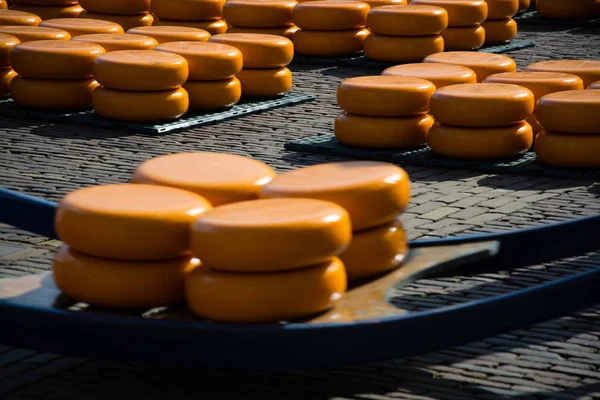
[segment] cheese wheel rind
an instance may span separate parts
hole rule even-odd
[[[367,25],[373,34],[395,36],[426,36],[437,35],[443,32],[448,26],[448,15],[445,9],[440,7],[428,6],[402,5],[381,6],[370,11],[367,18]]]
[[[536,135],[535,144],[535,150],[537,158],[542,162],[551,165],[563,167],[586,168],[600,168],[600,135],[583,135],[565,134],[542,131]]]
[[[325,31],[353,30],[365,27],[370,8],[368,4],[362,2],[349,0],[338,0],[334,1],[326,0],[319,0],[300,3],[293,9],[293,20],[295,25],[304,30]]]
[[[291,90],[293,81],[292,73],[287,67],[271,69],[244,69],[236,76],[242,84],[242,96],[254,98],[273,98],[281,96]]]
[[[228,25],[224,20],[220,19],[216,20],[204,21],[178,21],[166,20],[163,19],[159,20],[155,20],[152,26],[177,26],[193,28],[200,29],[204,30],[208,32],[212,35],[222,34],[226,33]]]
[[[135,34],[153,37],[159,44],[170,42],[185,41],[193,41],[206,42],[211,35],[205,30],[185,27],[153,26],[141,26],[129,29],[126,33],[131,34]]]
[[[21,42],[25,42],[39,40],[70,40],[71,36],[68,32],[58,29],[33,26],[0,26],[0,33],[8,34],[17,37]]]
[[[243,57],[243,68],[262,68],[266,69],[284,67],[291,63],[294,55],[294,45],[292,41],[283,37],[274,35],[258,34],[253,34],[231,33],[229,34],[215,35],[210,38],[209,42],[225,44],[238,48],[241,52]]]
[[[532,91],[536,101],[544,95],[556,92],[568,90],[583,90],[583,82],[578,76],[571,74],[548,72],[519,72],[501,73],[488,76],[483,83],[500,83],[520,85]]]
[[[34,14],[38,16],[43,20],[58,18],[76,18],[80,16],[85,10],[79,5],[59,6],[45,6],[23,5],[14,4],[12,7],[13,10],[17,10],[26,12]]]
[[[407,0],[368,0],[364,1],[361,1],[369,5],[371,9],[378,7],[384,6],[397,5],[406,5],[408,4]]]
[[[580,77],[583,81],[585,87],[596,81],[600,80],[600,60],[548,60],[534,63],[527,66],[523,71],[542,72],[558,72],[574,74]]]
[[[282,36],[287,38],[293,40],[295,33],[300,29],[296,26],[292,25],[293,26],[288,26],[272,28],[251,28],[245,27],[231,26],[227,29],[227,33],[244,33],[265,34]]]
[[[12,97],[15,103],[21,106],[40,109],[50,110],[73,111],[88,109],[92,102],[92,94],[99,85],[93,78],[87,79],[59,80],[34,79],[17,76],[11,81],[10,88]]]
[[[541,126],[547,131],[554,132],[581,134],[600,134],[600,92],[593,90],[568,90],[549,94],[540,98],[537,104],[536,113],[536,117]]]
[[[86,11],[79,16],[80,18],[95,19],[99,19],[107,21],[113,22],[119,25],[126,31],[133,28],[143,26],[151,26],[155,18],[150,13],[142,14],[129,15],[107,14],[103,14],[88,12]]]
[[[124,34],[124,28],[113,22],[95,19],[73,18],[56,18],[42,21],[39,26],[60,29],[68,32],[73,37],[89,34]]]
[[[34,14],[27,12],[15,10],[5,10],[0,13],[0,26],[37,26],[43,21],[40,17]]]
[[[11,55],[15,46],[16,46],[21,42],[18,38],[12,35],[0,33],[0,68],[10,67],[11,63]]]
[[[227,0],[223,8],[223,17],[230,25],[243,27],[258,28],[272,28],[293,25],[292,13],[295,7],[298,3],[294,0]]]
[[[487,20],[499,20],[507,18],[511,18],[517,14],[519,10],[519,0],[486,0],[488,8],[488,13]]]
[[[232,107],[239,102],[242,92],[241,82],[235,76],[228,79],[212,81],[192,81],[188,80],[182,87],[188,92],[189,98],[189,111],[221,110]]]
[[[516,64],[514,60],[504,55],[481,52],[459,51],[449,51],[451,52],[437,53],[426,57],[422,62],[442,63],[460,65],[470,68],[476,73],[478,82],[482,82],[488,75],[505,72],[516,72]]]
[[[594,82],[587,87],[587,89],[592,89],[597,90],[595,89],[600,89],[600,81],[595,81],[597,82]]]
[[[469,27],[450,27],[444,31],[443,31],[441,35],[444,41],[444,46],[446,51],[473,51],[479,49],[485,44],[486,36],[486,30],[480,25],[476,25]]]
[[[10,85],[12,81],[17,75],[15,71],[10,68],[5,68],[0,70],[0,96],[6,96],[10,94]]]
[[[514,39],[517,35],[518,28],[515,20],[511,18],[499,20],[487,20],[481,24],[485,31],[485,45],[498,45],[506,43]]]
[[[373,60],[387,62],[402,63],[419,62],[429,55],[444,51],[444,40],[441,35],[412,37],[410,36],[388,36],[373,34],[365,38],[364,47],[365,55]]]
[[[488,16],[488,4],[483,0],[412,0],[411,5],[427,5],[440,7],[446,9],[449,18],[448,23],[448,27],[463,27],[481,24]]]
[[[151,5],[151,10],[153,14],[161,20],[184,21],[206,21],[217,20],[222,17],[225,0],[152,0]]]
[[[365,39],[370,35],[370,31],[366,29],[335,31],[312,31],[299,29],[294,36],[294,42],[295,52],[302,55],[311,56],[320,56],[327,57],[356,55],[362,52]]]
[[[89,12],[106,14],[129,15],[144,14],[150,11],[151,0],[130,0],[126,1],[120,0],[79,0],[80,5]]]
[[[432,82],[437,89],[450,85],[466,83],[477,83],[477,78],[473,70],[463,66],[447,64],[429,63],[413,63],[394,66],[386,69],[382,73],[382,75],[401,76],[406,76],[424,79]]]
[[[108,52],[128,50],[151,50],[158,45],[158,42],[152,37],[140,35],[122,34],[86,34],[77,36],[72,39],[74,41],[78,41],[99,44]]]

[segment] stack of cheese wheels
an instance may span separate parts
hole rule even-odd
[[[544,130],[536,136],[535,149],[538,159],[547,164],[566,167],[600,168],[600,90],[572,90],[548,94],[540,98],[537,105],[537,118]]]
[[[27,12],[15,10],[0,10],[0,26],[37,26],[43,21],[40,17],[34,14]]]
[[[99,115],[106,118],[123,121],[138,122],[157,122],[173,120],[179,118],[188,110],[189,104],[188,94],[181,86],[186,82],[189,73],[186,59],[176,54],[147,50],[121,50],[107,53],[94,59],[93,73],[98,82],[102,85],[95,90],[92,97],[94,110]]]
[[[382,75],[391,76],[401,76],[419,78],[430,81],[438,89],[446,86],[465,83],[477,83],[477,77],[475,73],[472,69],[458,65],[435,63],[413,63],[394,66],[386,69],[382,73]]]
[[[425,63],[437,63],[457,65],[463,66],[468,68],[475,72],[477,78],[477,82],[482,82],[489,75],[505,72],[516,72],[516,64],[514,60],[507,56],[497,54],[481,52],[457,51],[453,52],[449,52],[434,54],[427,57],[422,61]]]
[[[31,13],[39,16],[42,20],[58,18],[77,18],[85,10],[79,5],[77,0],[15,0],[12,9]]]
[[[245,33],[231,33],[212,36],[208,42],[230,45],[237,48],[241,51],[243,60],[243,69],[237,75],[242,87],[242,96],[256,98],[272,98],[281,96],[290,90],[292,86],[292,73],[286,66],[291,62],[294,56],[294,45],[291,40],[277,35]]]
[[[485,45],[498,45],[503,44],[512,40],[517,36],[517,23],[512,17],[516,15],[519,9],[519,0],[486,0],[488,7],[488,16],[482,25],[485,31]]]
[[[352,0],[317,0],[298,4],[293,11],[293,21],[300,29],[294,34],[294,42],[295,50],[298,54],[323,57],[334,56],[348,56],[362,53],[364,42],[370,32],[365,27],[368,14],[370,8],[368,4]]]
[[[70,40],[71,36],[68,32],[61,29],[50,28],[37,26],[0,26],[0,33],[8,34],[17,37],[21,42],[25,42],[41,40]]]
[[[100,46],[95,44],[71,41],[48,40],[44,41],[34,41],[18,44],[13,50],[11,57],[13,69],[19,74],[12,81],[10,86],[12,97],[15,103],[22,106],[40,109],[70,111],[85,109],[91,106],[92,100],[92,94],[99,85],[93,77],[92,69],[94,60],[106,51]]]
[[[292,39],[298,28],[293,24],[292,13],[295,7],[298,3],[294,0],[230,0],[225,3],[223,10],[223,14],[225,19],[230,26],[227,31],[229,33],[258,33],[278,35]]]
[[[241,51],[230,45],[208,42],[170,42],[159,45],[155,50],[160,51],[174,53],[184,57],[187,61],[189,66],[189,78],[183,87],[189,93],[189,111],[218,110],[233,106],[240,100],[242,92],[242,85],[236,75],[242,71],[243,60]]]
[[[600,60],[550,60],[546,61],[542,61],[530,64],[523,71],[540,72],[556,72],[567,73],[579,76],[583,81],[584,87],[587,87],[594,82],[600,80]]]
[[[435,121],[428,114],[431,97],[435,90],[435,86],[429,81],[418,78],[399,76],[364,76],[344,80],[339,86],[337,92],[337,98],[340,108],[345,111],[337,116],[335,123],[335,135],[340,142],[351,146],[373,148],[411,148],[426,145],[428,131]]]
[[[493,83],[476,83],[447,86],[436,91],[431,100],[431,112],[437,123],[429,130],[428,143],[433,152],[443,156],[462,159],[498,159],[516,157],[528,151],[532,145],[534,138],[532,128],[525,120],[534,113],[534,94],[528,89],[517,85]]]
[[[55,19],[51,19],[41,22],[39,26],[63,30],[67,32],[73,37],[90,34],[123,34],[124,32],[123,28],[119,25],[113,22],[95,19],[69,18],[59,18]]]
[[[444,40],[440,34],[448,27],[448,13],[442,7],[413,5],[392,5],[390,6],[383,6],[370,10],[367,21],[367,25],[372,34],[367,37],[364,43],[365,56],[378,61],[403,63],[420,62],[428,55],[444,51]]]
[[[76,36],[71,40],[77,41],[93,43],[101,45],[108,52],[123,50],[153,50],[159,43],[153,37],[141,35],[116,33],[114,34],[88,34]]]
[[[188,41],[206,42],[210,38],[210,33],[201,29],[187,27],[165,26],[144,26],[129,29],[126,33],[148,36],[154,38],[159,44],[171,42]]]
[[[594,0],[574,0],[570,1],[552,0],[537,0],[536,4],[537,12],[540,15],[545,18],[551,19],[564,20],[591,19],[600,16],[600,4]]]
[[[442,7],[447,10],[449,18],[448,27],[442,34],[446,51],[467,51],[476,50],[484,45],[486,35],[485,30],[481,25],[486,19],[488,15],[488,8],[487,3],[483,0],[412,0],[411,4],[416,5],[426,5]]]
[[[200,261],[192,256],[189,241],[190,226],[197,217],[211,208],[210,202],[198,195],[181,189],[151,185],[120,184],[90,187],[73,191],[65,196],[58,204],[55,220],[55,229],[58,236],[65,244],[56,254],[53,267],[55,284],[62,292],[76,300],[97,306],[131,309],[140,309],[179,304],[185,300],[185,276],[200,265]]]
[[[261,192],[264,198],[309,198],[333,202],[344,208],[350,216],[353,232],[352,243],[340,256],[345,266],[349,281],[362,279],[399,267],[408,251],[404,228],[398,218],[408,205],[410,196],[410,184],[407,174],[403,169],[389,163],[366,161],[353,161],[349,162],[330,163],[307,167],[280,174],[264,187]]]
[[[104,20],[117,23],[126,30],[134,27],[143,26],[151,26],[155,18],[150,13],[150,0],[131,0],[127,1],[119,0],[79,0],[85,11],[80,17],[87,18]]]
[[[188,27],[206,30],[212,35],[225,33],[227,30],[227,23],[222,19],[224,0],[151,0],[151,11],[158,20],[155,20],[154,25],[165,26],[179,26]]]
[[[6,97],[10,92],[10,84],[12,80],[16,75],[16,73],[11,67],[11,54],[14,47],[20,43],[19,39],[11,35],[0,33],[0,97]]]

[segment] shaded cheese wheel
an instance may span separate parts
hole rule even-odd
[[[40,26],[58,29],[61,29],[68,32],[73,37],[89,34],[123,34],[124,32],[123,28],[119,25],[113,22],[94,19],[72,18],[59,18],[55,19],[52,19],[41,22]]]
[[[251,158],[231,154],[203,152],[195,153],[180,153],[156,157],[141,164],[136,170],[131,182],[177,187],[204,196],[214,207],[226,204],[257,199],[262,186],[271,181],[276,175],[275,171],[267,165]]]
[[[183,57],[187,60],[189,67],[189,75],[188,79],[192,81],[208,81],[229,79],[239,73],[242,69],[242,52],[235,47],[224,44],[209,42],[168,42],[155,47],[155,51],[166,52],[177,54]]]
[[[10,94],[10,86],[12,79],[18,75],[14,70],[10,68],[4,68],[0,70],[0,96],[6,96]]]
[[[565,167],[592,168],[600,168],[600,135],[578,135],[549,132],[543,131],[537,134],[535,141],[535,150],[537,158],[542,162],[551,165]]]
[[[293,20],[295,25],[304,30],[328,31],[345,30],[352,30],[365,27],[367,18],[370,8],[368,4],[359,1],[349,0],[317,0],[298,4],[293,11]]]
[[[242,88],[240,80],[234,76],[228,79],[212,81],[188,81],[182,87],[188,92],[189,98],[189,111],[221,110],[232,107],[239,102],[242,94]]]
[[[600,89],[600,81],[597,81],[589,85],[588,89]]]
[[[56,253],[53,264],[53,278],[57,287],[65,294],[75,300],[95,306],[128,309],[139,309],[180,304],[185,301],[185,277],[194,269],[200,267],[200,261],[195,258],[187,257],[156,261],[132,261],[118,260],[89,256],[71,249],[64,245]]]
[[[80,5],[62,6],[42,6],[20,5],[14,5],[12,9],[27,12],[34,14],[38,16],[43,20],[58,18],[76,18],[80,16],[80,14],[84,12],[84,10]]]
[[[488,18],[488,8],[487,3],[483,0],[412,0],[411,5],[424,5],[435,6],[443,8],[448,12],[448,26],[453,27],[465,27],[480,24]]]
[[[201,214],[211,208],[210,204],[200,196],[180,189],[162,186],[137,184],[113,184],[85,188],[72,191],[62,198],[58,205],[55,218],[55,229],[59,238],[73,249],[94,256],[130,260],[158,260],[190,255],[189,234],[190,224]]]
[[[309,56],[322,56],[326,57],[355,55],[362,52],[365,39],[371,34],[368,29],[349,30],[339,31],[312,31],[299,29],[294,36],[294,50],[299,54]]]
[[[121,26],[124,30],[128,30],[132,28],[143,26],[151,26],[155,18],[150,13],[142,14],[128,15],[106,14],[102,14],[89,12],[85,12],[80,15],[80,18],[93,19],[103,20],[113,22]]]
[[[418,78],[399,76],[363,76],[346,79],[339,84],[337,91],[337,100],[340,107],[346,112],[359,115],[379,117],[405,117],[417,115],[429,111],[430,100],[435,90],[435,86],[429,81]]]
[[[51,5],[58,6],[65,6],[74,5],[78,4],[78,0],[13,0],[12,3],[17,4],[30,5],[47,6]]]
[[[8,6],[6,0],[0,0],[0,10],[7,10],[8,8]]]
[[[305,318],[331,308],[342,298],[347,286],[347,278],[343,263],[337,258],[333,258],[325,263],[293,271],[247,274],[220,272],[207,268],[197,268],[190,273],[186,280],[186,299],[191,310],[199,316],[213,321],[235,323],[273,323],[281,321],[292,321]]]
[[[395,66],[385,69],[381,75],[402,76],[420,78],[432,82],[437,89],[451,85],[465,83],[476,83],[477,79],[475,73],[469,68],[458,65],[430,63],[414,63]]]
[[[291,90],[293,81],[291,70],[285,67],[271,69],[244,69],[236,76],[241,83],[242,89],[242,96],[252,98],[273,98],[281,96]]]
[[[143,14],[148,13],[150,9],[151,0],[130,0],[126,1],[120,0],[79,0],[80,5],[87,11],[94,13],[128,15]]]
[[[148,36],[127,34],[86,34],[75,37],[71,40],[76,41],[99,44],[108,52],[127,50],[153,50],[159,43],[153,38]]]
[[[20,43],[20,40],[16,37],[10,34],[0,33],[0,68],[5,68],[11,66],[11,55],[14,47]]]
[[[300,29],[296,26],[288,26],[273,28],[250,28],[242,27],[232,26],[227,29],[227,33],[242,33],[265,34],[283,36],[291,40],[293,40],[295,33]]]
[[[159,19],[179,21],[204,21],[217,20],[222,17],[225,0],[151,0],[151,11]]]
[[[352,232],[349,215],[342,207],[330,202],[311,199],[264,199],[238,202],[217,207],[196,219],[192,226],[190,236],[193,253],[213,269],[234,272],[267,272],[297,269],[323,262],[341,253],[350,243]]]
[[[378,7],[384,6],[395,5],[406,5],[408,4],[408,0],[369,0],[365,1],[361,1],[369,5],[371,9]]]
[[[364,52],[367,57],[374,60],[386,62],[406,63],[413,62],[420,62],[428,55],[444,51],[444,40],[441,35],[412,37],[390,36],[371,34],[364,40]]]
[[[336,138],[342,143],[351,146],[369,148],[412,148],[424,145],[426,144],[428,131],[434,122],[433,118],[427,114],[421,114],[416,116],[395,118],[391,117],[384,118],[380,117],[370,117],[344,113],[340,113],[336,119],[334,128]]]
[[[470,27],[450,27],[442,33],[445,49],[448,51],[471,51],[479,49],[485,44],[486,36],[486,30],[480,25],[475,25]]]
[[[381,35],[398,36],[425,36],[438,35],[448,27],[448,14],[444,8],[432,6],[404,5],[390,5],[378,7],[370,11],[367,20],[367,24],[371,32]]]
[[[469,68],[476,73],[478,82],[482,82],[487,76],[498,73],[507,72],[516,72],[516,64],[514,60],[509,57],[503,55],[490,53],[462,51],[450,51],[431,55],[425,58],[422,62],[429,63],[439,63],[461,65]]]
[[[205,30],[187,27],[165,26],[141,26],[127,30],[126,34],[135,34],[149,36],[155,39],[160,44],[169,42],[186,41],[191,41],[206,42],[211,35]]]
[[[536,8],[536,0],[530,1],[532,0],[519,0],[519,8],[518,13],[520,14],[525,12],[531,7]]]
[[[558,72],[567,73],[579,76],[583,81],[584,87],[588,86],[593,82],[600,80],[600,60],[549,60],[545,61],[537,62],[527,66],[523,71],[542,72]]]
[[[515,20],[511,18],[499,20],[488,20],[483,23],[482,26],[485,30],[485,45],[498,45],[503,44],[512,40],[517,36],[517,24]]]
[[[520,85],[532,91],[536,101],[544,95],[556,92],[568,90],[583,90],[583,82],[578,76],[571,74],[551,72],[509,72],[507,73],[501,73],[488,76],[484,81],[486,83],[500,83]]]
[[[539,122],[547,131],[567,133],[586,134],[600,134],[600,92],[593,90],[568,90],[549,94],[540,98],[537,104],[536,112],[536,116]]]
[[[488,11],[487,20],[499,20],[513,17],[518,13],[520,4],[519,5],[519,0],[485,0],[488,7]]]
[[[34,14],[27,12],[15,10],[6,10],[1,12],[0,13],[0,26],[37,26],[43,21],[40,17]]]
[[[292,13],[295,7],[298,3],[294,0],[228,0],[225,4],[223,10],[223,17],[230,25],[243,27],[266,28],[289,26],[293,25]]]
[[[536,5],[538,14],[545,18],[562,20],[585,19],[590,19],[600,16],[600,4],[592,0],[563,1],[561,0],[538,0]]]
[[[391,222],[407,208],[410,196],[410,184],[408,176],[404,170],[394,165],[388,163],[371,161],[350,161],[346,162],[329,163],[306,167],[287,172],[279,175],[261,189],[261,195],[266,198],[285,198],[294,197],[318,199],[333,202],[347,210],[350,216],[353,230],[358,231]]]
[[[99,85],[93,78],[78,80],[58,80],[34,79],[17,76],[12,81],[10,85],[11,94],[15,103],[22,106],[32,108],[50,110],[73,111],[87,109],[92,103],[92,94]]]
[[[534,135],[543,130],[543,128],[539,123],[535,115],[536,114],[532,115],[526,119],[526,122],[528,122],[532,128]]]
[[[162,20],[155,20],[153,25],[158,26],[177,26],[186,27],[205,30],[211,34],[211,35],[222,34],[226,33],[227,29],[227,24],[224,20],[220,19],[219,20],[203,21],[184,21]]]
[[[461,127],[499,127],[518,123],[533,114],[535,102],[533,93],[528,89],[517,85],[494,83],[477,83],[475,84],[464,84],[448,86],[437,90],[431,98],[431,112],[434,118],[441,123]]]
[[[8,34],[17,37],[22,42],[42,40],[70,40],[71,38],[70,34],[64,30],[34,26],[0,26],[0,33]]]
[[[272,68],[285,67],[292,61],[294,54],[294,45],[292,41],[286,38],[274,35],[242,33],[231,33],[227,34],[215,35],[208,40],[211,42],[230,45],[237,48],[241,51],[243,58],[243,68]]]

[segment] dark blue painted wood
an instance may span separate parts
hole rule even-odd
[[[42,199],[6,189],[0,187],[0,223],[5,223],[32,233],[47,237],[56,239],[57,237],[54,231],[54,217],[56,209],[56,203]]]

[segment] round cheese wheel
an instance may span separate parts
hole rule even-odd
[[[549,94],[540,98],[537,104],[536,112],[536,116],[539,122],[547,131],[567,133],[586,134],[600,134],[600,92],[592,90],[568,90]]]
[[[417,115],[429,111],[430,100],[435,90],[435,86],[429,81],[418,78],[399,76],[363,76],[346,79],[341,82],[337,90],[337,100],[340,107],[346,112],[359,115],[379,117],[405,117]]]
[[[205,30],[211,34],[211,35],[222,34],[226,33],[227,29],[227,24],[224,20],[220,19],[219,20],[209,21],[183,21],[161,20],[155,20],[153,25],[158,26],[175,26],[186,27]]]
[[[593,0],[561,1],[563,0],[538,0],[536,5],[538,14],[545,18],[562,20],[585,19],[590,19],[600,16],[600,5]]]
[[[55,219],[55,229],[59,238],[73,249],[92,256],[129,260],[158,260],[190,255],[189,231],[191,223],[200,215],[210,209],[211,205],[203,197],[180,189],[162,186],[137,184],[111,184],[84,188],[73,191],[64,196],[58,204]]]
[[[509,18],[511,18],[516,15],[519,10],[519,0],[485,0],[488,7],[488,11],[487,20],[499,20]]]
[[[143,26],[151,26],[155,18],[149,13],[144,14],[128,15],[106,14],[102,14],[89,12],[85,12],[81,14],[80,18],[95,19],[108,21],[113,22],[121,26],[124,30],[128,30],[132,28]]]
[[[185,41],[191,41],[206,42],[210,36],[210,35],[207,31],[200,29],[184,27],[166,26],[142,26],[128,29],[126,34],[135,34],[147,36],[154,38],[159,44],[170,42]]]
[[[482,82],[487,76],[498,73],[505,72],[516,72],[516,64],[514,60],[509,57],[503,55],[490,53],[463,51],[453,51],[435,54],[426,57],[422,62],[429,63],[439,63],[461,65],[469,68],[476,73],[478,82]]]
[[[600,135],[580,135],[553,133],[543,131],[537,134],[535,141],[535,150],[537,158],[542,162],[551,165],[565,167],[592,168],[600,168]]]
[[[158,51],[178,54],[187,60],[189,67],[189,80],[194,81],[208,81],[229,79],[239,73],[242,69],[242,52],[235,47],[224,44],[209,42],[170,42],[159,45],[154,49]]]
[[[342,143],[351,146],[369,148],[412,148],[424,145],[426,144],[427,134],[434,121],[432,117],[427,114],[422,114],[411,117],[390,118],[372,117],[362,116],[345,113],[340,113],[336,119],[335,124],[335,136]]]
[[[19,44],[20,40],[16,37],[8,34],[0,33],[0,68],[5,68],[11,66],[11,54],[15,46]]]
[[[433,83],[437,89],[451,85],[465,83],[476,83],[477,79],[474,71],[466,67],[448,64],[426,63],[413,63],[394,66],[386,69],[382,73],[382,75],[399,76],[413,77],[427,80]]]
[[[453,126],[466,127],[499,127],[518,123],[533,114],[535,102],[533,93],[528,89],[517,85],[494,83],[477,83],[475,84],[464,84],[448,86],[437,90],[431,98],[431,112],[436,121]]]
[[[600,89],[600,81],[597,81],[589,85],[588,89]]]
[[[13,78],[17,76],[16,72],[10,68],[5,68],[0,70],[0,96],[6,96],[10,94],[10,85]]]
[[[204,152],[184,153],[173,154],[157,157],[143,163],[137,168],[131,182],[175,187],[193,192],[204,197],[215,207],[226,204],[257,199],[262,186],[271,181],[276,175],[275,171],[267,165],[251,158],[231,154]]]
[[[78,0],[13,0],[8,3],[28,5],[48,6],[52,5],[53,6],[65,6],[74,5],[78,4]]]
[[[265,28],[288,26],[293,26],[292,13],[294,8],[298,3],[294,0],[228,0],[225,4],[223,10],[223,18],[231,25],[244,27]]]
[[[17,26],[21,25],[26,26],[35,26],[39,25],[42,21],[40,17],[32,13],[15,10],[5,10],[0,13],[0,26]]]
[[[8,6],[5,0],[0,0],[0,10],[7,10],[8,8]]]
[[[499,20],[487,20],[482,25],[485,30],[485,45],[498,45],[503,44],[512,40],[517,36],[517,24],[515,20],[511,18]]]
[[[88,109],[92,102],[92,94],[99,85],[94,79],[60,80],[34,79],[17,76],[12,81],[10,85],[11,94],[15,103],[21,106],[40,109],[51,110],[72,111]]]
[[[412,0],[411,5],[424,5],[435,6],[443,8],[448,12],[448,26],[453,27],[465,27],[480,24],[488,18],[488,7],[486,1],[482,0]]]
[[[234,34],[232,33],[212,36],[209,40],[211,42],[230,45],[237,48],[241,51],[243,58],[243,68],[273,68],[284,67],[292,61],[294,54],[294,46],[292,41],[286,38],[274,35],[258,34],[246,34],[240,33]]]
[[[160,19],[179,21],[206,21],[217,20],[222,17],[225,0],[152,0],[151,5],[151,10],[154,15]]]
[[[367,24],[371,32],[381,35],[398,36],[425,36],[438,35],[448,27],[448,13],[442,7],[410,5],[389,5],[378,7],[370,11],[367,19]]]
[[[548,72],[509,72],[507,73],[501,73],[488,76],[484,81],[486,83],[499,83],[520,85],[532,91],[536,102],[541,97],[547,94],[567,90],[583,90],[583,82],[578,76],[564,73]]]
[[[129,15],[144,14],[150,11],[151,0],[130,0],[126,1],[120,0],[79,0],[80,5],[86,10],[90,12],[97,13],[108,14]]]
[[[127,309],[139,309],[180,304],[185,301],[185,277],[194,269],[200,266],[200,261],[195,258],[187,257],[156,261],[134,261],[116,260],[85,255],[63,246],[56,253],[53,264],[53,278],[57,287],[66,295],[78,301],[87,303],[94,306]]]
[[[362,52],[365,39],[370,35],[370,31],[366,29],[335,31],[312,31],[299,29],[294,36],[294,43],[295,51],[299,54],[307,56],[332,57],[339,56],[349,56],[358,54]]]
[[[281,96],[291,90],[293,81],[292,74],[287,67],[271,69],[244,69],[236,76],[241,83],[242,89],[242,96],[252,98],[273,98]]]
[[[263,34],[276,35],[285,37],[291,40],[293,40],[295,33],[300,29],[296,26],[288,26],[273,28],[251,28],[231,26],[227,29],[227,33],[242,33]]]
[[[329,309],[342,297],[347,285],[347,278],[343,263],[337,258],[332,258],[327,262],[307,268],[291,271],[248,274],[220,272],[207,268],[196,268],[187,276],[185,288],[187,303],[192,311],[199,316],[213,321],[233,323],[270,323],[299,320]]]
[[[93,19],[71,18],[58,18],[44,21],[40,23],[40,26],[64,30],[68,32],[73,37],[89,34],[123,34],[124,32],[123,28],[116,23],[102,20]]]
[[[179,118],[186,113],[189,107],[189,97],[186,91],[182,88],[164,91],[143,92],[115,90],[106,88],[100,86],[94,92],[92,98],[92,102],[95,112],[99,115],[108,119],[130,122],[164,122],[174,120]]]
[[[518,13],[521,14],[525,12],[531,7],[536,8],[536,0],[530,1],[532,0],[519,0],[519,8]]]
[[[78,41],[97,44],[102,46],[107,52],[111,52],[123,50],[151,50],[159,44],[154,38],[148,36],[127,34],[87,34],[77,36],[72,39],[74,41]]]
[[[215,81],[189,81],[182,87],[188,92],[189,98],[189,111],[220,110],[230,108],[239,102],[242,92],[241,82],[235,76],[228,79]]]
[[[527,66],[523,71],[540,72],[558,72],[567,73],[579,76],[583,80],[584,88],[594,82],[600,80],[600,60],[548,60],[546,61],[537,62]]]
[[[393,5],[406,5],[408,4],[408,0],[367,0],[361,2],[368,4],[370,7],[370,9],[377,7]]]
[[[345,162],[329,163],[306,167],[287,172],[279,175],[261,189],[262,197],[271,198],[297,197],[318,199],[333,202],[346,209],[349,213],[354,231],[359,231],[391,222],[407,208],[410,196],[410,184],[408,176],[404,170],[392,164],[372,161],[351,161]]]
[[[367,18],[370,8],[368,4],[359,1],[349,0],[320,0],[300,3],[293,9],[293,20],[295,25],[304,30],[328,31],[345,30],[352,30],[365,27]]]
[[[0,26],[0,33],[8,34],[17,38],[22,42],[42,40],[70,40],[71,38],[70,34],[64,30],[33,26]]]
[[[76,18],[80,16],[80,14],[84,12],[84,10],[80,5],[60,6],[41,6],[23,5],[19,5],[15,4],[12,8],[15,10],[26,12],[34,14],[38,16],[43,20],[58,18]]]
[[[444,40],[441,35],[412,37],[390,36],[372,34],[367,37],[364,42],[364,51],[366,56],[371,59],[384,62],[406,63],[411,62],[420,62],[428,55],[444,51]]]
[[[442,33],[445,49],[448,51],[471,51],[479,49],[485,44],[486,36],[486,30],[480,25],[475,25],[470,27],[450,27]]]

